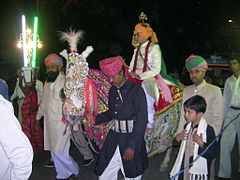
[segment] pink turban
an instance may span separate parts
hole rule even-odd
[[[50,64],[57,64],[62,65],[63,63],[62,58],[56,54],[52,54],[48,55],[45,59],[45,65],[48,66]]]
[[[99,64],[101,71],[105,74],[111,77],[115,76],[115,75],[119,74],[125,62],[124,61],[122,57],[120,56],[115,56],[117,57],[113,57],[105,59],[100,61]]]

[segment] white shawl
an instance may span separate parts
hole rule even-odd
[[[200,156],[193,164],[189,171],[190,179],[193,180],[197,179],[198,177],[203,176],[207,179],[208,172],[207,165],[207,160],[204,158]],[[174,165],[170,173],[170,177],[172,178],[178,173],[179,173],[183,159],[184,154],[186,146],[186,140],[183,140],[181,143],[180,149],[176,160]],[[200,120],[197,132],[198,135],[202,134],[203,140],[203,142],[207,143],[206,142],[207,137],[206,136],[207,123],[206,123],[205,119],[201,118],[201,120]],[[199,144],[195,143],[194,148],[194,155],[193,160],[195,160],[198,155]],[[190,123],[192,122],[188,123],[185,129],[187,132],[188,133],[191,127],[192,123]],[[178,176],[174,179],[177,180],[178,180]]]

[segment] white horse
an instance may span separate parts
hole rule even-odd
[[[67,55],[66,51],[62,54],[67,58],[66,74],[66,82],[62,93],[64,98],[63,107],[64,121],[72,125],[77,124],[83,125],[84,134],[90,143],[91,147],[95,152],[99,152],[104,142],[106,136],[111,126],[111,122],[101,125],[95,125],[94,118],[96,114],[107,110],[108,94],[111,85],[109,80],[101,71],[88,68],[88,64],[86,58],[93,49],[89,46],[82,54],[78,54],[76,45],[82,34],[79,32],[70,32],[66,33],[62,33],[62,39],[69,42],[71,52]],[[182,97],[182,88],[168,83],[173,99],[173,103],[169,103],[165,101],[161,93],[160,94],[160,99],[158,105],[160,105],[156,110],[154,121],[154,128],[152,134],[146,134],[145,137],[146,145],[149,157],[152,157],[167,150],[167,154],[160,168],[162,170],[166,167],[170,158],[171,149],[173,139],[177,130],[180,117],[180,113]]]

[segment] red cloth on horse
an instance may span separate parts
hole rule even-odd
[[[167,102],[164,98],[164,97],[161,92],[161,89],[160,91],[159,89],[160,93],[159,99],[157,103],[155,103],[154,108],[157,114],[159,114],[165,111],[173,105],[174,105],[181,100],[182,100],[182,89],[177,86],[173,85],[167,85],[169,88],[170,89],[173,100],[173,102],[171,103]],[[139,80],[135,78],[134,78],[128,73],[127,75],[128,79],[140,85],[141,85],[142,81],[143,80]]]
[[[174,85],[167,85],[169,88],[170,89],[173,101],[174,102],[170,103],[166,101],[165,100],[161,92],[160,95],[158,103],[154,105],[155,110],[157,114],[159,114],[166,111],[168,109],[172,106],[176,104],[177,103],[182,100],[182,94],[183,90],[179,87]]]
[[[34,89],[34,91],[29,92],[24,99],[21,109],[22,113],[22,122],[21,124],[23,131],[29,139],[33,148],[34,152],[38,152],[43,150],[43,130],[41,129],[35,129],[36,117],[37,110],[38,108],[38,104],[37,93]]]

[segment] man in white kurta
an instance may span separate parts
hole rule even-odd
[[[213,127],[216,135],[220,133],[223,121],[223,97],[220,88],[214,85],[207,83],[204,79],[205,75],[205,71],[206,71],[208,67],[207,63],[202,57],[194,55],[191,55],[186,61],[186,67],[189,73],[190,77],[191,80],[194,84],[184,88],[183,93],[183,103],[188,99],[193,96],[195,95],[199,95],[205,98],[207,105],[206,111],[203,117],[207,122],[209,125]],[[178,131],[177,130],[177,134],[181,132],[184,128],[183,128],[186,123],[186,121],[184,117],[184,110],[182,107]],[[214,167],[215,161],[213,161],[212,166],[211,172],[210,179],[214,179],[215,173]]]
[[[40,120],[41,117],[44,116],[44,150],[50,150],[51,154],[57,174],[55,179],[67,179],[72,176],[75,176],[79,174],[79,168],[77,163],[73,160],[69,154],[70,142],[70,132],[69,128],[63,123],[62,118],[62,101],[60,98],[60,92],[64,85],[65,81],[65,76],[61,70],[63,65],[62,58],[55,54],[51,54],[45,59],[45,63],[47,70],[47,80],[44,85],[42,100],[37,115],[37,120]]]
[[[223,128],[227,127],[226,128],[223,132],[220,142],[220,156],[219,167],[218,176],[222,178],[229,179],[231,178],[232,169],[231,166],[231,153],[235,143],[235,139],[237,138],[238,142],[238,151],[240,156],[240,116],[238,116],[240,112],[240,60],[233,59],[228,62],[233,73],[233,75],[228,78],[225,83],[224,90],[224,123]],[[240,157],[239,160],[239,167],[238,171],[240,172]],[[229,123],[233,120],[235,120],[231,123]],[[226,125],[229,124],[228,126]]]
[[[27,180],[32,172],[32,168],[33,152],[32,147],[27,137],[22,131],[21,127],[17,119],[14,115],[14,113],[12,104],[0,95],[0,139],[0,180]]]

